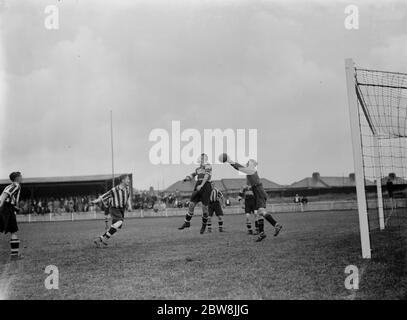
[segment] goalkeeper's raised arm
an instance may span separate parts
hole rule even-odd
[[[227,160],[228,163],[235,169],[247,175],[252,175],[256,173],[255,163],[252,163],[253,160],[248,162],[247,166],[244,166],[238,163],[233,161],[228,157]]]

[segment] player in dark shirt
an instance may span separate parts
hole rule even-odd
[[[258,222],[258,216],[256,208],[255,209],[256,203],[255,198],[252,190],[250,186],[248,185],[247,185],[243,187],[239,193],[239,201],[244,200],[244,207],[246,218],[246,225],[248,232],[248,234],[257,234],[259,233]],[[253,233],[251,221],[251,214],[255,215],[254,216],[255,229],[255,233]]]

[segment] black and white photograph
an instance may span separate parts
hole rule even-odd
[[[275,300],[407,300],[407,1],[398,0],[41,0],[0,0],[0,300],[152,300],[154,305],[143,305],[152,318],[248,318],[256,309],[251,302]]]

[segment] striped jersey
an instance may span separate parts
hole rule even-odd
[[[207,173],[208,177],[208,180],[206,181],[210,181],[211,179],[212,171],[212,167],[210,164],[206,163],[206,164],[201,165],[192,173],[190,177],[193,178],[196,176],[197,177],[197,181],[202,181]]]
[[[243,187],[239,194],[239,197],[242,198],[247,199],[245,198],[250,198],[254,196],[253,190],[252,190],[251,186],[246,185],[246,186]]]
[[[17,206],[19,202],[21,188],[20,184],[16,183],[13,183],[9,185],[3,190],[3,194],[5,194],[7,195],[5,201],[6,202],[11,204],[15,206]]]
[[[211,192],[210,197],[210,202],[215,202],[219,201],[224,198],[224,197],[221,191],[214,187]]]
[[[124,209],[127,205],[129,200],[130,195],[130,191],[129,187],[122,187],[118,185],[107,192],[101,196],[101,198],[104,204],[111,205],[111,207]]]
[[[111,207],[112,205],[112,197],[108,197],[105,199],[102,198],[102,202],[105,207]]]

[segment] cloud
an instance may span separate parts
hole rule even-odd
[[[407,35],[403,35],[391,36],[381,45],[372,49],[370,56],[373,65],[383,68],[389,71],[394,71],[407,73]]]
[[[346,174],[353,170],[346,99],[343,59],[350,56],[364,64],[379,64],[388,61],[398,61],[393,67],[402,69],[406,38],[395,30],[403,30],[402,18],[392,21],[382,18],[380,33],[373,37],[367,27],[352,33],[343,28],[344,8],[341,2],[328,6],[318,1],[310,5],[265,1],[214,2],[182,1],[173,2],[125,1],[114,4],[107,2],[64,2],[59,4],[61,29],[52,33],[43,27],[43,4],[31,3],[23,6],[10,2],[10,8],[2,13],[3,78],[7,86],[7,98],[4,103],[6,124],[1,127],[1,144],[0,173],[4,176],[16,166],[28,176],[42,176],[105,173],[110,170],[109,110],[113,110],[116,170],[134,172],[136,187],[170,183],[190,172],[191,166],[152,166],[147,158],[152,145],[148,140],[149,133],[155,128],[169,129],[173,120],[180,120],[182,129],[191,128],[253,128],[259,131],[259,162],[264,176],[281,183],[291,183],[317,170],[324,174]],[[214,178],[235,176],[235,172],[226,166],[215,166]],[[370,5],[362,5],[363,17],[385,9]]]

